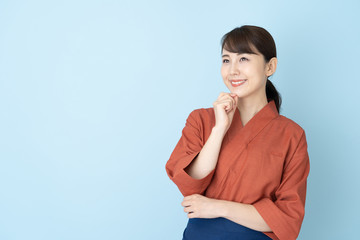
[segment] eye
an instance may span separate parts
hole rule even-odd
[[[242,57],[241,59],[240,57],[240,62],[244,61],[248,61],[248,58],[244,57]]]
[[[227,59],[223,59],[222,62],[224,63],[228,63],[230,61]]]

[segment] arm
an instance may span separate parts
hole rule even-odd
[[[274,195],[274,200],[266,197],[261,198],[252,205],[229,201],[210,198],[197,194],[191,195],[184,198],[182,205],[189,218],[210,218],[223,217],[242,225],[255,230],[265,232],[272,232],[271,235],[276,235],[277,239],[281,239],[292,240],[297,238],[304,217],[307,177],[309,173],[310,167],[306,141],[304,132],[303,132],[297,145],[289,157],[285,162],[283,170],[282,180]]]
[[[290,239],[288,240],[296,239],[299,233],[305,213],[305,205],[306,193],[307,179],[310,169],[309,156],[308,156],[305,132],[303,132],[295,149],[286,161],[285,161],[282,178],[281,182],[275,193],[275,199],[266,198],[262,198],[257,201],[253,205],[279,239]]]
[[[275,199],[261,198],[256,202],[252,204],[247,204],[230,201],[221,200],[217,201],[218,215],[233,221],[244,226],[258,231],[267,232],[273,232],[281,239],[294,239],[298,236],[304,215],[307,178],[310,169],[305,132],[303,131],[299,136],[297,144],[293,147],[292,154],[285,162],[283,170],[282,180],[278,188],[275,192]]]
[[[185,172],[186,172],[192,177],[196,179],[200,179],[206,176],[215,169],[218,159],[219,153],[223,139],[225,134],[223,130],[214,126],[209,137],[199,154],[190,164],[189,166],[185,168]]]
[[[200,153],[197,157],[185,170],[192,177],[197,179],[202,178],[208,174],[215,169],[218,160],[219,154],[223,139],[225,135],[231,124],[234,114],[237,109],[238,98],[236,94],[232,94],[221,92],[217,100],[213,104],[213,106],[216,122],[215,126],[213,127],[210,135],[202,149]]]
[[[182,194],[185,196],[193,194],[203,194],[210,183],[214,174],[218,158],[219,153],[224,136],[231,124],[237,105],[237,95],[221,92],[217,100],[213,103],[215,116],[216,124],[212,129],[210,134],[206,142],[203,140],[204,134],[203,122],[198,115],[202,112],[197,110],[192,111],[187,119],[186,124],[182,132],[182,136],[166,164],[166,170],[169,177],[178,187]]]
[[[183,196],[187,196],[193,194],[203,194],[210,183],[213,175],[215,171],[215,167],[217,162],[217,156],[211,157],[211,161],[204,162],[205,158],[213,154],[218,155],[220,148],[223,136],[217,128],[213,129],[208,139],[204,145],[203,136],[203,126],[202,126],[198,110],[193,110],[188,117],[185,126],[182,131],[182,135],[166,164],[166,171],[169,177],[178,187]],[[195,161],[195,165],[191,163]]]
[[[267,232],[271,232],[270,228],[255,208],[255,207],[249,204],[245,204],[236,202],[205,197],[205,196],[197,194],[193,194],[185,197],[181,205],[184,206],[184,211],[188,213],[188,218],[216,218],[221,217],[226,218],[232,221],[244,226],[258,231]]]
[[[218,204],[219,216],[226,218],[241,225],[257,231],[266,232],[271,232],[271,229],[264,220],[253,205],[249,204],[245,204],[236,202],[223,200],[219,200]]]

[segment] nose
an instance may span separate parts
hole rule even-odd
[[[231,64],[230,69],[230,74],[234,75],[238,75],[240,72],[239,68],[238,63],[237,61],[233,61]]]

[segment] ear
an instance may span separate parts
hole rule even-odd
[[[268,77],[274,74],[276,70],[277,64],[277,59],[278,58],[274,57],[272,58],[271,58],[269,62],[266,65],[266,74]]]

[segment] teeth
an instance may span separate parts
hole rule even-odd
[[[230,81],[234,84],[238,84],[244,82],[246,80],[241,80],[243,81]]]

